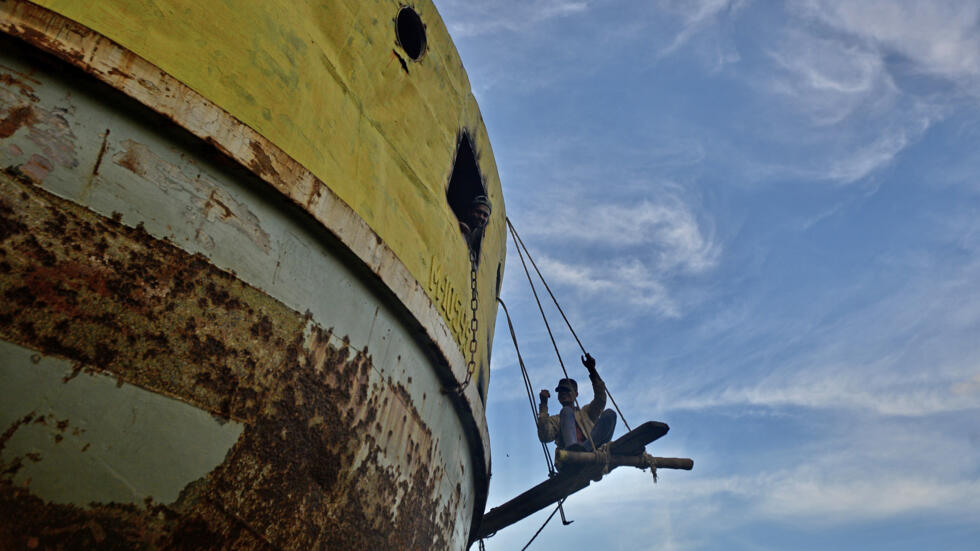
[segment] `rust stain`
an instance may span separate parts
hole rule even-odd
[[[74,109],[66,98],[65,106],[45,109],[35,104],[39,100],[30,92],[25,94],[25,90],[33,90],[21,83],[21,93],[17,94],[12,87],[0,86],[0,109],[3,113],[0,117],[0,139],[9,138],[19,131],[26,132],[26,138],[38,147],[47,164],[69,167],[77,166],[74,145],[75,137],[64,115]],[[36,181],[40,181],[51,169],[37,170],[42,166],[35,163],[34,170]],[[0,75],[0,81],[5,84],[13,79],[8,75]]]
[[[46,177],[55,167],[45,158],[37,154],[33,154],[28,162],[19,167],[19,171],[30,178],[33,182],[38,183],[42,182]]]
[[[319,200],[323,194],[323,189],[324,187],[322,183],[318,181],[314,181],[310,186],[310,190],[305,203],[305,207],[308,209],[312,208]]]
[[[278,173],[271,159],[264,149],[261,143],[254,141],[250,141],[249,146],[252,153],[252,158],[247,165],[259,176],[271,177],[277,177]]]
[[[32,124],[36,119],[33,108],[25,105],[11,108],[0,122],[0,138],[8,138],[23,126]]]
[[[218,207],[223,212],[219,215],[222,219],[226,219],[235,217],[234,211],[225,204],[216,196],[217,194],[215,190],[212,190],[208,196],[208,200],[205,204],[205,211],[209,210],[211,204]]]
[[[0,338],[75,362],[75,371],[96,370],[244,424],[243,435],[215,470],[184,488],[175,504],[94,503],[85,508],[46,503],[10,480],[30,457],[0,460],[0,511],[6,526],[0,532],[0,548],[22,548],[35,538],[41,548],[89,548],[100,547],[186,549],[446,549],[461,505],[458,490],[447,498],[439,494],[445,473],[439,462],[439,446],[402,385],[379,377],[366,350],[352,350],[347,341],[209,263],[204,257],[187,253],[166,242],[54,196],[9,172],[0,172],[0,258],[9,266],[0,275]],[[67,420],[26,417],[7,427],[0,437],[0,451],[21,425],[45,423],[59,434],[71,430]]]
[[[0,68],[10,73],[0,73],[0,83],[5,87],[15,87],[19,89],[21,95],[35,103],[39,101],[39,99],[34,93],[32,86],[24,82],[25,76],[17,73],[22,79],[15,78],[12,73],[16,73],[16,71],[4,66],[0,65]],[[35,84],[39,83],[32,79],[31,79]]]

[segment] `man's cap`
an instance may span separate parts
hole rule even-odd
[[[558,384],[555,390],[557,393],[562,387],[569,388],[577,392],[577,382],[573,379],[567,378],[559,380]]]
[[[477,195],[471,202],[471,207],[475,207],[479,205],[484,205],[492,211],[492,205],[490,201],[486,195]]]

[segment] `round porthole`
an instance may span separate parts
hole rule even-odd
[[[410,7],[405,6],[401,9],[396,20],[396,35],[398,42],[412,60],[418,60],[424,55],[426,47],[426,42],[425,27],[419,15]]]

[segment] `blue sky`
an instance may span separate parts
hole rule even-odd
[[[510,215],[546,275],[632,426],[651,419],[669,423],[671,432],[647,450],[656,455],[694,457],[695,471],[663,471],[656,486],[647,473],[623,467],[566,502],[572,526],[551,523],[531,548],[660,550],[977,549],[980,541],[980,62],[980,3],[964,1],[875,1],[819,0],[783,3],[717,0],[631,2],[606,0],[436,0],[466,67],[489,131]],[[502,503],[547,476],[505,321],[501,316],[494,346],[488,415],[493,457],[490,507]],[[551,389],[561,374],[512,247],[502,293],[511,310],[534,387]],[[541,513],[486,540],[487,549],[520,549],[545,518]],[[575,377],[586,381],[573,340],[563,331],[560,348]]]

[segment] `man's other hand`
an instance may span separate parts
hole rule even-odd
[[[550,397],[550,392],[546,389],[544,389],[539,392],[540,401],[545,404]]]
[[[596,363],[594,358],[587,353],[580,358],[584,366],[586,367],[590,374],[595,373],[595,367]]]

